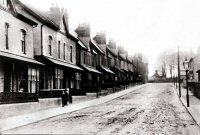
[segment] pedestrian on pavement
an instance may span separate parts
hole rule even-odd
[[[67,90],[68,95],[68,99],[69,103],[72,103],[72,95],[69,88]]]
[[[66,92],[64,91],[62,91],[62,97],[61,95],[62,101],[62,106],[63,108],[66,104],[67,106],[66,96]]]
[[[66,106],[69,100],[68,96],[69,97],[68,91],[65,91],[65,100]]]

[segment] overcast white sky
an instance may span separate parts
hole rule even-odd
[[[116,43],[122,45],[128,50],[129,54],[133,54],[137,52],[141,52],[147,56],[149,61],[149,65],[150,75],[154,74],[154,67],[157,55],[165,49],[177,49],[177,45],[179,44],[181,49],[185,50],[189,50],[193,49],[194,53],[196,51],[198,46],[200,46],[200,0],[20,0],[31,4],[41,10],[48,10],[53,3],[57,3],[61,7],[67,8],[69,15],[69,24],[72,29],[77,28],[78,24],[85,22],[89,22],[91,26],[92,38],[98,32],[104,30],[107,34],[107,38],[112,38],[118,42]]]

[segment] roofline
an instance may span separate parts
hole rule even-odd
[[[109,52],[115,57],[117,57],[117,55],[116,55],[109,49],[112,49],[107,46],[107,48],[108,52]]]
[[[16,1],[28,12],[34,17],[40,21],[44,24],[49,26],[56,30],[59,30],[59,26],[56,25],[51,19],[46,16],[44,16],[42,15],[43,16],[45,19],[44,19],[39,15],[33,11],[23,3],[19,0],[14,0]],[[48,20],[49,21],[45,20],[46,19],[48,19]],[[18,14],[20,13],[15,12]]]
[[[106,51],[105,53],[98,45],[94,39],[92,39],[89,41],[93,44],[93,42],[91,42],[93,40],[96,44],[96,46],[94,45],[97,50],[102,54],[105,55]]]

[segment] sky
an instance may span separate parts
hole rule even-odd
[[[91,27],[91,36],[94,37],[96,33],[101,31],[105,31],[107,35],[107,39],[111,38],[116,41],[118,45],[123,45],[130,55],[134,55],[136,53],[142,53],[148,58],[149,68],[149,76],[153,75],[155,71],[155,66],[158,55],[163,51],[167,49],[172,50],[177,50],[177,46],[179,45],[181,50],[187,50],[196,52],[198,47],[200,44],[200,0],[20,0],[32,5],[37,8],[43,11],[48,11],[53,3],[59,6],[67,9],[69,16],[69,25],[72,29],[76,29],[80,23],[89,23]]]

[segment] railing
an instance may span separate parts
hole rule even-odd
[[[82,89],[80,89],[70,88],[70,94],[73,96],[86,96],[86,91],[85,91]]]
[[[99,91],[98,87],[99,89],[99,87],[98,83],[94,83],[92,80],[90,80],[82,82],[82,84],[81,88],[87,93],[95,93]]]
[[[38,101],[38,97],[36,93],[27,93],[11,92],[4,92],[0,93],[0,104],[6,104],[17,103],[32,102],[36,102]]]
[[[62,96],[63,91],[67,90],[65,89],[41,89],[38,93],[39,98],[58,98]]]
[[[195,96],[200,99],[200,82],[195,82],[194,85],[194,91],[193,91]],[[190,85],[189,84],[189,86],[190,86]]]

